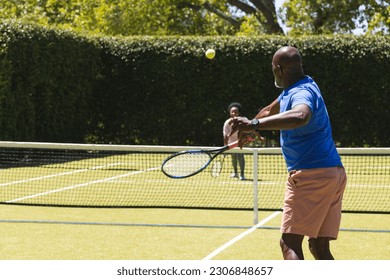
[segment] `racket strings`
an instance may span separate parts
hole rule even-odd
[[[206,153],[202,152],[194,152],[192,153],[186,153],[180,154],[169,159],[163,166],[163,171],[168,174],[174,177],[184,177],[192,174],[204,168],[210,160],[210,156]]]

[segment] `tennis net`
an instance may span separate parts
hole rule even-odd
[[[215,159],[214,162],[223,161],[221,173],[213,174],[213,163],[204,171],[197,175],[186,179],[170,179],[161,172],[161,163],[166,157],[175,152],[189,149],[210,147],[185,147],[76,144],[53,143],[4,142],[0,143],[0,204],[79,207],[150,207],[210,209],[278,210],[282,207],[287,170],[279,148],[248,148],[231,150]],[[340,148],[339,151],[346,169],[348,181],[343,203],[343,212],[390,213],[390,148]],[[246,181],[231,177],[232,169],[231,154],[244,153],[246,166],[245,171]]]

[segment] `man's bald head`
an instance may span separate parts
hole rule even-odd
[[[290,46],[286,46],[281,48],[274,54],[273,60],[283,67],[290,67],[294,66],[295,67],[299,67],[302,65],[302,61],[300,52],[295,48]]]
[[[302,60],[300,52],[296,48],[289,46],[284,46],[276,51],[273,57],[272,64],[274,74],[275,78],[275,84],[277,87],[286,88],[300,79],[304,76],[302,64]]]

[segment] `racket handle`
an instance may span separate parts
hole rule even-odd
[[[233,142],[229,144],[228,145],[228,149],[232,149],[238,146],[238,144],[239,140]]]
[[[238,144],[239,140],[233,142],[229,144],[228,143],[228,148],[231,149],[232,149],[238,146]],[[247,141],[252,142],[256,140],[252,137],[252,136],[248,135],[246,138]]]

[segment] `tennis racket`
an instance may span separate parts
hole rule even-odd
[[[226,154],[222,155],[221,159],[215,160],[211,168],[211,176],[214,177],[219,177],[221,173],[225,157],[226,157]]]
[[[199,173],[205,169],[217,156],[226,151],[234,148],[238,146],[238,140],[236,141],[217,149],[207,150],[189,150],[180,152],[173,154],[167,158],[163,161],[161,169],[163,173],[167,176],[171,178],[177,179],[186,178],[193,176]]]

